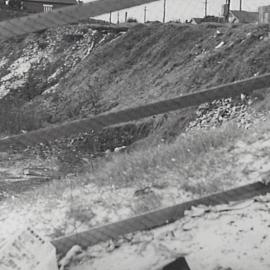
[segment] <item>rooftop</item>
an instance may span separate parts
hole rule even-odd
[[[232,14],[237,18],[238,18],[240,23],[254,23],[258,22],[259,17],[259,13],[257,12],[240,11],[238,10],[231,10],[231,14]]]

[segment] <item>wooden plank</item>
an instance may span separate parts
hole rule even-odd
[[[31,15],[0,22],[0,40],[5,40],[12,37],[29,33],[69,23],[72,23],[107,13],[140,5],[145,4],[152,2],[159,1],[157,0],[100,0],[82,4],[53,10],[53,11],[45,13],[39,13]]]
[[[116,239],[128,233],[133,233],[137,231],[149,230],[175,221],[184,217],[184,212],[194,206],[202,205],[211,206],[228,203],[234,201],[239,201],[249,199],[259,195],[264,195],[270,192],[270,185],[265,185],[260,182],[247,185],[211,195],[198,199],[172,206],[150,212],[121,221],[94,228],[90,230],[54,240],[52,242],[57,249],[58,254],[62,255],[68,251],[73,245],[80,245],[83,249],[107,240]]]
[[[185,257],[181,257],[179,258],[165,266],[165,267],[162,268],[162,270],[191,270],[188,265],[185,259]]]
[[[128,31],[131,27],[132,26],[126,25],[122,26],[116,25],[108,25],[96,24],[93,24],[89,25],[89,29],[90,28],[94,30],[103,31],[120,32],[124,32]]]
[[[194,93],[174,98],[123,110],[116,112],[98,115],[97,117],[73,121],[41,129],[27,133],[9,137],[0,140],[0,151],[4,151],[15,145],[23,148],[28,146],[32,146],[38,143],[52,141],[61,137],[66,137],[78,134],[84,132],[94,131],[97,132],[105,127],[130,121],[137,120],[147,117],[198,105],[218,99],[238,96],[242,93],[248,94],[254,90],[262,89],[270,86],[270,74],[259,76],[211,88]]]

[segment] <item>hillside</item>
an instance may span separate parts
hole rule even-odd
[[[52,96],[53,90],[57,85],[60,79],[64,77],[71,70],[96,47],[117,37],[119,31],[110,33],[103,31],[92,30],[90,27],[95,21],[91,20],[88,22],[83,22],[79,24],[65,26],[30,35],[26,37],[20,37],[14,40],[2,42],[1,46],[0,79],[1,83],[0,87],[1,107],[1,132],[7,132],[16,133],[23,129],[34,129],[39,127],[45,123],[49,122],[52,117],[45,107],[41,114],[39,113],[36,106],[36,115],[34,118],[29,110],[30,105],[38,99],[45,101],[46,95]],[[11,125],[5,121],[7,117],[3,116],[7,113],[7,107],[11,118],[17,122]],[[23,124],[24,120],[28,120],[28,127]]]
[[[99,135],[89,133],[40,145],[34,148],[21,151],[0,152],[0,247],[19,228],[28,225],[50,240],[86,230],[97,226],[135,216],[157,209],[200,198],[207,195],[259,181],[265,184],[269,183],[270,167],[269,89],[264,89],[247,96],[217,100],[186,109],[103,130]],[[93,22],[89,21],[36,33],[0,43],[0,135],[4,136],[36,129],[40,127],[130,107],[197,91],[204,88],[270,72],[269,25],[222,25],[214,24],[196,25],[152,23],[131,27],[127,32],[93,27]],[[104,262],[115,261],[123,247],[130,248],[130,242],[134,252],[127,252],[129,258],[139,259],[142,251],[148,256],[155,249],[159,257],[154,256],[140,269],[151,269],[160,266],[160,258],[171,259],[183,252],[192,258],[208,258],[209,262],[193,261],[197,269],[242,269],[238,260],[227,260],[231,255],[246,263],[253,262],[255,269],[268,269],[269,260],[262,245],[258,247],[247,246],[243,255],[240,240],[258,245],[269,235],[269,225],[264,214],[269,210],[269,196],[245,202],[231,215],[235,209],[226,209],[220,214],[216,208],[207,209],[195,220],[186,215],[188,239],[182,233],[182,227],[186,225],[181,221],[157,231],[141,232],[118,242],[103,243],[83,252],[74,264],[84,260],[86,268],[105,270]],[[176,253],[172,253],[169,247],[174,240],[184,240],[184,249],[175,249]],[[234,238],[234,249],[218,244],[230,238]],[[245,222],[252,222],[260,229],[260,233],[246,226]],[[209,238],[220,234],[213,243],[203,237],[205,229]],[[214,247],[218,247],[218,255],[214,256]],[[125,269],[126,261],[122,260],[120,265]],[[199,255],[189,251],[192,246]],[[152,236],[158,233],[158,239],[154,241]],[[175,229],[176,235],[166,233]],[[249,242],[249,236],[254,237],[255,241]],[[203,230],[199,230],[200,223],[204,224]],[[238,234],[240,238],[235,237],[231,232]],[[77,266],[73,269],[84,269]]]
[[[107,33],[90,29],[88,24],[81,24],[30,35],[30,36],[7,42],[1,43],[1,53],[2,57],[0,66],[2,109],[7,104],[20,112],[20,117],[30,120],[31,125],[25,126],[22,122],[21,129],[28,130],[54,123],[87,116],[107,111],[120,109],[199,90],[206,87],[230,82],[268,72],[269,44],[268,33],[269,27],[265,25],[261,26],[250,25],[226,26],[209,24],[197,26],[176,24],[155,24],[137,25],[124,34]],[[7,122],[6,127],[1,124],[0,132],[8,130],[13,133],[17,133],[21,128],[10,126]],[[1,120],[7,112],[0,112]]]
[[[268,26],[239,26],[232,28],[227,26],[211,25],[203,25],[197,26],[173,24],[162,25],[157,23],[148,26],[138,25],[113,43],[105,45],[102,49],[97,50],[83,61],[72,74],[71,79],[60,83],[57,93],[61,98],[61,105],[57,102],[52,102],[55,106],[55,115],[59,118],[65,110],[66,104],[71,104],[76,108],[80,108],[78,115],[82,114],[83,108],[91,113],[91,106],[81,104],[74,98],[80,95],[84,101],[92,95],[87,84],[94,84],[94,89],[98,87],[101,93],[97,104],[99,111],[108,110],[108,100],[115,109],[132,106],[155,100],[191,92],[210,86],[226,83],[264,73],[270,71],[267,62],[269,52],[268,47]],[[99,81],[95,85],[94,79]]]

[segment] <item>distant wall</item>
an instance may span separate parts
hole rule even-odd
[[[262,6],[258,8],[259,14],[259,23],[270,23],[270,6]]]
[[[45,1],[39,1],[41,2],[35,1],[23,1],[23,9],[28,11],[37,12],[43,12],[44,10],[43,4],[49,4],[53,5],[52,9],[62,8],[68,6],[69,6],[69,4],[55,3],[52,4],[50,1],[50,3]]]

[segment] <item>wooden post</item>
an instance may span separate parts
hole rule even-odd
[[[117,24],[119,24],[120,23],[119,18],[119,10],[117,13]]]
[[[228,22],[229,22],[230,8],[230,6],[231,0],[228,0]]]
[[[207,17],[207,12],[208,4],[208,0],[205,0],[205,17]]]
[[[230,0],[226,0],[226,4],[228,8],[227,9],[227,13],[225,17],[225,21],[228,22],[229,22],[230,7]]]
[[[164,0],[163,13],[163,23],[165,23],[166,19],[166,0]]]
[[[128,12],[125,12],[125,22],[127,22]]]
[[[112,12],[110,10],[109,17],[109,22],[111,25],[112,21]]]
[[[242,11],[242,0],[240,0],[240,3],[239,10]]]
[[[146,15],[147,9],[145,5],[144,10],[144,23],[146,23]]]

